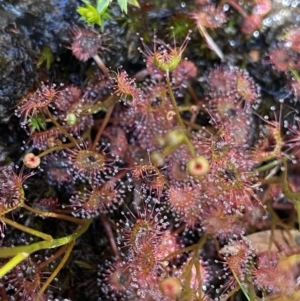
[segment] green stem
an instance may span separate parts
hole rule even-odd
[[[187,106],[182,106],[178,107],[178,110],[181,112],[187,111],[191,111],[191,105],[185,105]]]
[[[75,241],[73,241],[68,244],[67,249],[62,259],[56,268],[52,273],[51,275],[44,284],[38,294],[36,298],[36,301],[39,301],[42,295],[49,285],[57,275],[59,272],[63,267],[68,259],[75,244]]]
[[[293,202],[295,206],[297,211],[298,219],[299,231],[300,229],[300,192],[293,192],[288,182],[288,176],[287,163],[286,161],[282,161],[283,165],[283,169],[281,179],[281,185],[282,191],[286,198],[292,202]]]
[[[190,246],[183,248],[180,249],[171,253],[162,260],[165,261],[166,261],[173,257],[174,257],[185,252],[191,251],[198,250],[203,246],[207,239],[207,237],[205,234],[199,241],[199,242]]]
[[[175,111],[177,120],[180,126],[185,129],[186,128],[181,117],[177,104],[176,100],[173,93],[170,81],[169,74],[170,73],[167,73],[166,78],[167,85],[169,94],[170,97],[173,105],[174,111]]]
[[[192,156],[192,157],[196,157],[196,154],[195,149],[193,145],[187,136],[186,136],[184,140],[184,142],[187,146]]]
[[[77,145],[77,143],[74,137],[69,134],[56,120],[52,115],[48,108],[47,107],[46,112],[51,121],[65,136],[75,145]]]
[[[79,113],[82,116],[86,116],[90,115],[95,114],[101,111],[107,111],[109,108],[114,106],[118,99],[117,98],[115,94],[113,94],[103,101],[100,100],[102,99],[97,99],[95,100],[95,104],[84,106]]]
[[[73,143],[66,143],[68,144],[64,144],[53,147],[46,150],[39,154],[38,157],[41,158],[49,153],[56,151],[57,151],[75,146]]]
[[[294,68],[290,67],[289,69],[292,74],[293,74],[297,81],[300,81],[300,77],[298,73]]]
[[[271,231],[274,231],[276,226],[279,226],[283,228],[283,229],[290,230],[291,227],[284,223],[278,216],[273,209],[269,201],[266,205],[267,207],[267,211],[270,216],[271,224],[274,226],[271,226]]]
[[[255,301],[257,299],[256,296],[257,298],[255,291],[254,285],[253,282],[252,283],[250,279],[248,282],[248,287],[249,297],[251,301]]]
[[[1,278],[5,275],[12,269],[29,256],[29,254],[24,252],[22,252],[15,255],[15,256],[4,265],[0,268],[0,278]]]
[[[276,166],[281,163],[282,160],[275,160],[269,163],[259,167],[254,170],[254,172],[262,172],[270,169],[271,168]]]
[[[58,218],[59,219],[69,221],[74,223],[78,225],[83,225],[85,224],[85,220],[80,219],[70,216],[63,214],[52,212],[47,212],[36,209],[33,208],[25,204],[22,206],[29,211],[35,214],[46,217]]]
[[[280,159],[275,160],[268,163],[255,169],[254,168],[254,172],[262,172],[267,170],[278,165],[279,164],[284,161],[290,160],[292,159],[288,156],[286,156]]]
[[[19,246],[4,248],[0,248],[0,258],[9,258],[19,254],[20,253],[24,253],[31,254],[39,250],[55,248],[69,243],[74,241],[84,233],[89,227],[92,221],[92,219],[88,219],[90,220],[85,220],[85,224],[78,226],[75,231],[71,234],[60,238],[54,239],[51,241],[43,241],[35,243],[28,245]],[[5,272],[4,275],[1,267],[0,270],[0,278],[4,276]],[[13,265],[12,268],[14,267]]]
[[[198,291],[201,301],[202,290],[201,275],[199,263],[199,251],[203,246],[207,239],[207,236],[203,236],[197,244],[193,245],[194,247],[193,255],[189,262],[188,263],[181,277],[184,282],[184,286],[181,297],[182,296],[185,300],[189,295],[191,291],[190,287],[192,274],[191,272],[194,265],[195,266],[196,272],[197,277],[199,286],[198,287]]]
[[[249,301],[251,301],[250,297],[249,296],[249,295],[244,287],[235,273],[232,271],[234,277],[243,293],[247,299]]]
[[[167,261],[172,258],[176,256],[185,252],[193,251],[196,248],[197,244],[193,244],[195,245],[192,245],[188,247],[182,248],[178,250],[171,253],[164,258],[163,261]]]
[[[195,261],[194,265],[196,270],[196,274],[198,282],[198,295],[200,296],[200,300],[202,300],[202,286],[201,271],[199,262],[199,258],[197,261]]]
[[[171,146],[171,147],[167,145],[163,150],[162,153],[161,153],[164,158],[165,158],[176,151],[180,146],[184,144],[184,141],[174,146]]]
[[[286,161],[282,161],[283,165],[284,168],[283,168],[281,180],[281,187],[284,194],[289,200],[295,203],[298,202],[300,202],[300,192],[293,192],[289,185],[288,180],[287,162]]]
[[[51,241],[53,239],[52,236],[36,230],[30,228],[20,224],[16,222],[4,217],[5,216],[0,216],[0,220],[5,223],[13,227],[26,233],[28,233],[37,237],[39,237],[47,241]]]
[[[168,89],[169,94],[175,111],[177,120],[180,126],[184,129],[186,129],[186,127],[181,117],[178,106],[177,105],[176,100],[173,93],[170,81],[169,75],[167,72],[166,78]],[[194,147],[189,138],[188,138],[185,133],[185,137],[184,142],[187,146],[192,156],[195,157],[196,155]]]

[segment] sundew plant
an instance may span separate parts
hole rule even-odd
[[[221,1],[203,0],[169,3],[142,1],[84,2],[77,8],[81,24],[68,29],[69,39],[65,49],[82,71],[81,81],[59,82],[51,72],[60,61],[48,60],[46,66],[39,60],[40,82],[18,103],[13,117],[25,139],[19,159],[1,166],[0,179],[1,262],[0,273],[0,300],[21,301],[37,300],[182,301],[288,301],[300,301],[300,192],[299,188],[300,130],[299,102],[300,98],[300,43],[299,4],[260,0],[239,2],[234,0]]]

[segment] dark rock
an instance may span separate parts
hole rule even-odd
[[[39,57],[41,48],[45,45],[51,48],[52,52],[57,54],[64,49],[64,42],[67,38],[69,28],[79,19],[76,11],[79,1],[61,1],[57,0],[43,1],[29,0],[25,1],[19,0],[14,1],[0,0],[0,123],[7,122],[8,118],[14,111],[17,101],[27,93],[33,87],[37,80],[37,70],[36,63]]]

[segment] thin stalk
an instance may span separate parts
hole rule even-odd
[[[181,277],[184,282],[184,286],[182,294],[182,296],[189,296],[190,286],[192,274],[191,272],[194,265],[195,266],[197,278],[199,283],[198,292],[201,300],[202,291],[201,276],[199,264],[199,251],[203,246],[206,241],[207,237],[208,236],[203,236],[199,241],[198,243],[194,245],[195,247],[193,251],[194,252],[192,257],[185,268],[183,273]]]
[[[208,46],[211,50],[215,52],[215,54],[222,60],[220,61],[224,61],[224,55],[220,48],[219,47],[214,41],[211,37],[206,30],[206,28],[199,22],[197,22],[197,26],[201,35],[203,36]]]
[[[48,149],[44,151],[38,155],[36,155],[40,158],[41,158],[46,155],[52,152],[57,151],[68,148],[75,146],[72,142],[70,143],[68,143],[56,146]]]
[[[185,268],[183,273],[181,276],[182,281],[184,281],[184,285],[182,293],[182,297],[183,296],[185,300],[188,295],[189,297],[191,279],[192,275],[191,271],[192,271],[193,266],[195,265],[196,259],[196,253],[198,258],[197,250],[195,250],[193,256],[188,263],[188,264]]]
[[[23,252],[16,254],[14,257],[1,267],[0,272],[0,278],[1,278],[5,275],[16,266],[25,259],[29,256],[29,254],[25,252]]]
[[[285,161],[292,160],[292,158],[288,157],[290,156],[287,156],[287,155],[280,159],[277,159],[268,163],[264,165],[254,169],[254,172],[260,172],[265,171],[271,168],[276,166],[282,162]]]
[[[266,205],[267,207],[267,211],[270,216],[270,220],[271,220],[273,226],[271,227],[271,231],[274,231],[276,226],[279,226],[288,231],[292,228],[292,227],[288,225],[283,222],[282,221],[278,216],[272,207],[274,204],[271,205],[269,201]],[[294,204],[290,204],[291,206]]]
[[[256,299],[256,295],[254,286],[252,282],[251,281],[250,279],[247,284],[248,284],[248,288],[249,296],[251,301],[255,301]]]
[[[233,0],[227,0],[223,2],[227,2],[230,5],[244,18],[248,17],[248,15],[244,9],[239,5],[237,1]]]
[[[42,295],[49,285],[57,275],[59,272],[63,267],[68,259],[75,244],[75,242],[73,241],[68,244],[66,252],[63,257],[62,259],[56,268],[52,273],[51,275],[44,284],[38,294],[36,298],[37,301],[39,301]]]
[[[168,71],[166,75],[166,79],[169,95],[171,99],[174,110],[175,111],[177,120],[180,126],[185,129],[186,128],[181,117],[180,112],[178,108],[176,100],[173,93],[170,81],[169,75]]]
[[[207,240],[207,236],[205,234],[199,241],[199,242],[190,246],[183,248],[180,249],[171,253],[164,258],[163,261],[166,261],[173,257],[174,257],[185,252],[192,251],[202,248],[202,247],[206,241]]]
[[[164,158],[176,151],[180,146],[184,144],[184,142],[182,142],[176,145],[171,147],[167,145],[163,150],[162,155]]]
[[[100,213],[99,217],[101,222],[103,226],[107,236],[113,252],[115,256],[116,257],[120,257],[117,245],[116,244],[113,233],[111,227],[111,226],[106,216],[102,213]]]
[[[191,97],[192,101],[195,105],[199,105],[199,101],[197,96],[193,88],[189,82],[187,85],[187,90],[189,93]]]
[[[108,108],[104,119],[99,129],[95,138],[92,146],[92,150],[95,151],[97,144],[98,143],[103,132],[109,121],[114,108],[114,105]]]
[[[69,140],[73,142],[73,144],[77,145],[77,143],[74,137],[69,134],[56,120],[52,115],[48,108],[47,107],[46,112],[47,114],[53,124],[66,136]]]
[[[195,106],[194,105],[194,109],[193,110],[191,106],[191,110],[190,110],[192,114],[191,115],[190,121],[192,124],[196,123],[197,116],[199,112],[199,108]],[[191,127],[189,127],[187,129],[189,133],[191,131]]]
[[[59,219],[64,220],[75,223],[75,224],[79,225],[83,225],[85,224],[85,220],[80,219],[70,216],[53,212],[47,212],[36,209],[33,208],[25,204],[22,206],[29,211],[35,214],[46,217],[58,218]]]
[[[232,289],[229,293],[226,293],[226,299],[227,301],[229,297],[231,299],[229,300],[234,300],[234,298],[233,298],[235,293],[239,290],[239,288],[237,285],[236,287]]]
[[[197,107],[195,105],[191,106],[192,105],[184,105],[186,106],[182,106],[178,107],[178,108],[180,112],[189,111],[190,112],[191,111],[191,107]]]
[[[281,185],[282,191],[286,198],[292,202],[293,202],[296,208],[297,213],[298,217],[298,221],[299,229],[300,231],[300,192],[293,192],[288,182],[288,175],[287,166],[287,162],[283,160],[282,162],[283,164],[283,169],[281,179]]]
[[[0,220],[5,223],[15,228],[24,232],[41,238],[47,241],[51,241],[53,239],[52,236],[39,231],[33,229],[20,224],[16,222],[4,217],[5,216],[0,216]]]
[[[192,156],[192,157],[196,157],[196,154],[195,149],[189,138],[186,136],[184,140],[184,141],[188,148]]]
[[[166,261],[176,256],[185,252],[193,251],[196,248],[197,244],[196,244],[183,248],[180,249],[171,253],[164,258],[163,261]]]
[[[98,97],[94,102],[96,102],[94,104],[85,106],[86,107],[81,108],[80,115],[81,116],[87,116],[98,113],[98,112],[102,111],[106,111],[112,106],[114,106],[117,100],[116,96],[115,94],[111,94],[108,98],[103,101],[102,100],[102,99]]]
[[[190,120],[185,120],[184,118],[183,122],[186,123],[184,124],[190,128],[197,130],[202,130],[203,128],[203,126],[198,125],[189,121]]]
[[[135,74],[134,75],[133,77],[138,81],[141,81],[145,79],[149,74],[148,70],[146,69],[148,68],[145,68]]]
[[[166,78],[168,89],[168,90],[173,106],[176,116],[178,122],[180,126],[184,129],[186,129],[186,127],[181,117],[179,109],[177,105],[176,100],[173,93],[168,72],[167,71]],[[195,150],[193,145],[185,133],[185,137],[184,142],[187,146],[192,156],[195,157],[196,155]]]
[[[41,271],[43,269],[48,266],[55,260],[61,256],[66,250],[68,247],[68,245],[63,245],[65,246],[60,247],[58,251],[57,251],[46,260],[37,265],[37,267],[36,269]]]
[[[0,248],[0,258],[10,258],[20,253],[24,253],[31,254],[37,251],[45,249],[49,249],[59,247],[74,241],[84,233],[86,232],[92,222],[92,219],[88,219],[90,220],[85,220],[85,224],[83,225],[78,226],[72,234],[65,236],[60,238],[54,239],[51,241],[42,241],[27,245],[18,246],[5,248],[6,247]],[[4,274],[2,268],[0,268],[0,278],[4,276],[7,272],[7,270]],[[10,267],[12,268],[16,265],[14,265]]]
[[[109,74],[109,72],[103,61],[97,53],[96,55],[95,55],[92,57],[100,69],[107,78]]]
[[[241,282],[240,281],[236,274],[232,271],[234,277],[238,284],[244,295],[248,301],[252,301],[251,300],[248,293]]]
[[[289,69],[292,74],[293,74],[297,81],[300,81],[300,76],[296,70],[294,68],[290,67]]]
[[[198,295],[200,296],[200,300],[202,300],[202,287],[201,272],[199,261],[198,259],[197,261],[195,261],[194,265],[196,270],[196,274],[198,282]]]

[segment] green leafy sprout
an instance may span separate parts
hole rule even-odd
[[[36,131],[39,131],[47,129],[46,128],[46,119],[44,115],[39,113],[35,116],[32,116],[29,121],[28,123],[30,130],[31,134],[32,133]]]
[[[82,20],[87,23],[88,26],[92,26],[96,24],[96,25],[100,26],[102,31],[104,28],[104,21],[110,19],[111,19],[111,17],[108,10],[108,7],[111,2],[111,0],[97,0],[95,5],[94,5],[87,0],[83,0],[83,3],[86,5],[78,7],[77,11],[81,17],[81,21]],[[128,4],[138,7],[139,7],[139,4],[137,0],[117,0],[119,6],[122,12],[126,13],[127,15],[127,8]]]
[[[38,68],[42,66],[41,65],[45,64],[47,69],[48,70],[49,70],[54,59],[53,54],[51,48],[47,45],[43,46],[43,47],[41,51],[41,54],[38,60],[37,65]]]

